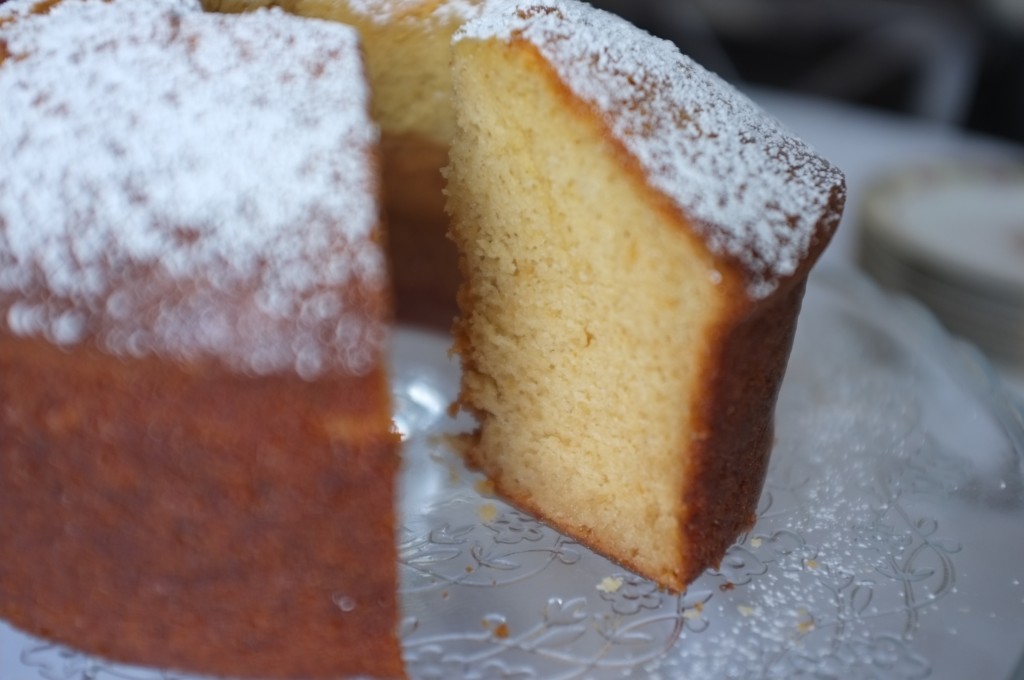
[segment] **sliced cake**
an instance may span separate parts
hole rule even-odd
[[[455,35],[453,73],[456,127],[448,173],[449,206],[463,274],[455,346],[464,367],[459,405],[478,417],[480,428],[467,445],[468,460],[491,477],[499,493],[589,546],[670,589],[681,590],[704,569],[717,563],[740,532],[751,527],[772,444],[773,408],[788,356],[807,275],[838,223],[845,195],[843,175],[724,82],[679,53],[676,47],[586,4],[570,1],[492,5]]]

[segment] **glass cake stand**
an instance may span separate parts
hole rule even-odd
[[[1009,679],[1024,652],[1024,432],[1021,415],[976,350],[951,338],[917,305],[887,296],[853,271],[826,268],[813,274],[778,409],[777,440],[755,528],[739,538],[717,570],[709,570],[682,595],[670,595],[489,495],[479,475],[466,471],[443,437],[472,427],[468,420],[449,420],[445,411],[457,388],[458,370],[444,337],[402,328],[394,339],[394,380],[398,425],[406,436],[399,552],[403,613],[401,632],[410,677],[425,680],[636,678],[703,680],[812,678],[818,680]],[[0,622],[0,680],[200,680],[192,676],[109,663],[24,635]]]

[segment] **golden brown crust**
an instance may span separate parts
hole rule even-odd
[[[401,677],[400,651],[395,632],[397,575],[393,531],[397,437],[385,434],[389,415],[386,379],[380,370],[367,377],[306,382],[296,377],[248,378],[209,367],[185,367],[153,359],[121,359],[83,346],[70,351],[6,334],[0,337],[0,438],[4,448],[0,460],[0,555],[0,613],[18,627],[117,660],[219,675],[295,678],[331,678],[357,673]],[[347,427],[347,423],[376,423],[376,427]]]
[[[737,292],[735,308],[722,319],[717,335],[711,340],[717,354],[708,364],[704,378],[708,398],[699,405],[699,420],[706,423],[708,436],[695,442],[697,452],[689,474],[703,483],[692,486],[685,500],[688,515],[682,521],[698,550],[689,554],[677,588],[682,588],[706,568],[718,565],[725,552],[739,534],[752,528],[756,520],[756,510],[774,441],[775,407],[790,355],[808,275],[830,239],[843,210],[845,184],[834,188],[829,198],[828,209],[817,225],[808,255],[795,273],[783,281],[770,297],[752,303]]]
[[[772,448],[775,404],[788,359],[804,289],[803,280],[750,312],[723,321],[719,333],[710,343],[718,350],[707,366],[704,379],[707,397],[698,406],[698,421],[704,427],[697,437],[690,435],[693,448],[690,456],[688,493],[684,497],[685,516],[681,520],[688,550],[680,561],[681,567],[671,588],[681,590],[706,568],[717,566],[728,548],[742,532],[752,528],[756,519],[756,510]]]
[[[86,321],[86,340],[60,349],[41,338],[28,338],[0,331],[0,580],[0,615],[19,628],[113,660],[212,675],[287,678],[404,677],[397,634],[397,562],[394,539],[398,437],[391,430],[389,390],[377,343],[368,348],[377,362],[366,376],[353,376],[334,364],[310,382],[286,371],[259,377],[231,370],[216,356],[182,364],[165,357],[129,358],[95,348],[107,320],[101,312]],[[150,329],[157,308],[204,292],[204,281],[170,284],[149,267],[119,267],[111,274],[124,278],[142,310],[132,319]],[[390,299],[384,290],[354,285],[338,293],[369,320],[389,319]],[[0,314],[18,302],[48,301],[53,295],[39,285],[0,298]],[[253,312],[249,289],[206,306],[206,311]],[[266,345],[274,322],[267,321],[254,336]],[[48,0],[32,10],[43,14],[57,2]]]
[[[457,312],[456,295],[460,280],[456,247],[447,237],[449,221],[445,208],[443,167],[447,164],[448,154],[446,146],[420,135],[384,133],[381,144],[382,184],[384,205],[388,221],[388,251],[398,320],[448,331]]]
[[[206,675],[285,678],[404,677],[397,633],[397,559],[394,538],[399,439],[392,429],[389,392],[380,337],[359,338],[359,346],[323,341],[323,345],[369,355],[368,374],[341,361],[326,363],[309,381],[298,376],[298,362],[254,375],[229,361],[238,342],[227,342],[224,352],[181,352],[189,361],[174,359],[150,347],[144,358],[112,353],[108,340],[126,324],[102,304],[84,309],[82,341],[58,347],[39,334],[16,334],[0,323],[0,617],[24,630],[112,660]],[[123,286],[133,326],[151,331],[161,310],[198,298],[204,314],[229,320],[228,328],[266,349],[279,336],[292,348],[296,319],[261,313],[249,283],[215,292],[204,278],[172,281],[155,266],[110,260],[103,271]],[[323,284],[316,292],[336,294],[353,310],[345,322],[390,323],[391,294],[376,284],[361,281],[342,286]],[[0,295],[0,317],[11,318],[17,305],[53,302],[55,296],[42,279]],[[259,320],[249,327],[234,322],[240,315]],[[376,179],[375,155],[364,160]],[[34,10],[43,13],[57,2],[47,0]],[[184,338],[192,325],[176,324]]]

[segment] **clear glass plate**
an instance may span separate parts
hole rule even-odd
[[[401,630],[409,673],[415,679],[620,678],[882,680],[1009,678],[1024,651],[1024,437],[1020,414],[974,350],[950,339],[917,305],[887,297],[854,272],[822,270],[813,275],[778,410],[777,441],[755,528],[732,547],[718,569],[708,571],[680,596],[665,593],[492,497],[478,475],[466,471],[443,438],[472,424],[445,416],[459,377],[443,336],[400,329],[394,346],[394,382],[399,425],[406,436],[399,549],[404,617]],[[108,663],[26,636],[0,623],[0,680],[198,680],[191,677]]]

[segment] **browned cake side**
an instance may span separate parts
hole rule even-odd
[[[119,359],[86,347],[69,351],[5,334],[0,338],[0,481],[0,548],[0,615],[25,630],[101,656],[143,665],[229,676],[288,678],[336,678],[358,673],[382,677],[401,677],[401,654],[396,635],[396,559],[382,542],[393,535],[395,501],[392,480],[397,468],[396,438],[380,431],[390,418],[387,383],[379,369],[366,377],[309,382],[295,376],[246,377],[212,366],[183,366],[156,359]]]
[[[395,494],[399,439],[392,426],[386,343],[391,311],[379,218],[376,140],[356,33],[348,28],[263,13],[242,18],[210,16],[189,0],[21,2],[0,5],[0,42],[10,56],[0,64],[0,156],[0,419],[0,616],[28,632],[112,660],[208,676],[313,679],[403,676],[398,624]],[[62,144],[49,143],[54,129],[63,133]]]
[[[774,441],[775,404],[788,361],[806,281],[802,279],[792,283],[755,311],[739,310],[733,319],[722,322],[720,333],[711,343],[718,349],[708,361],[703,378],[703,398],[698,406],[697,425],[708,437],[692,442],[687,475],[691,481],[682,500],[685,510],[681,524],[682,531],[689,537],[687,550],[677,558],[681,567],[671,587],[679,590],[709,567],[715,567],[739,534],[752,528]]]

